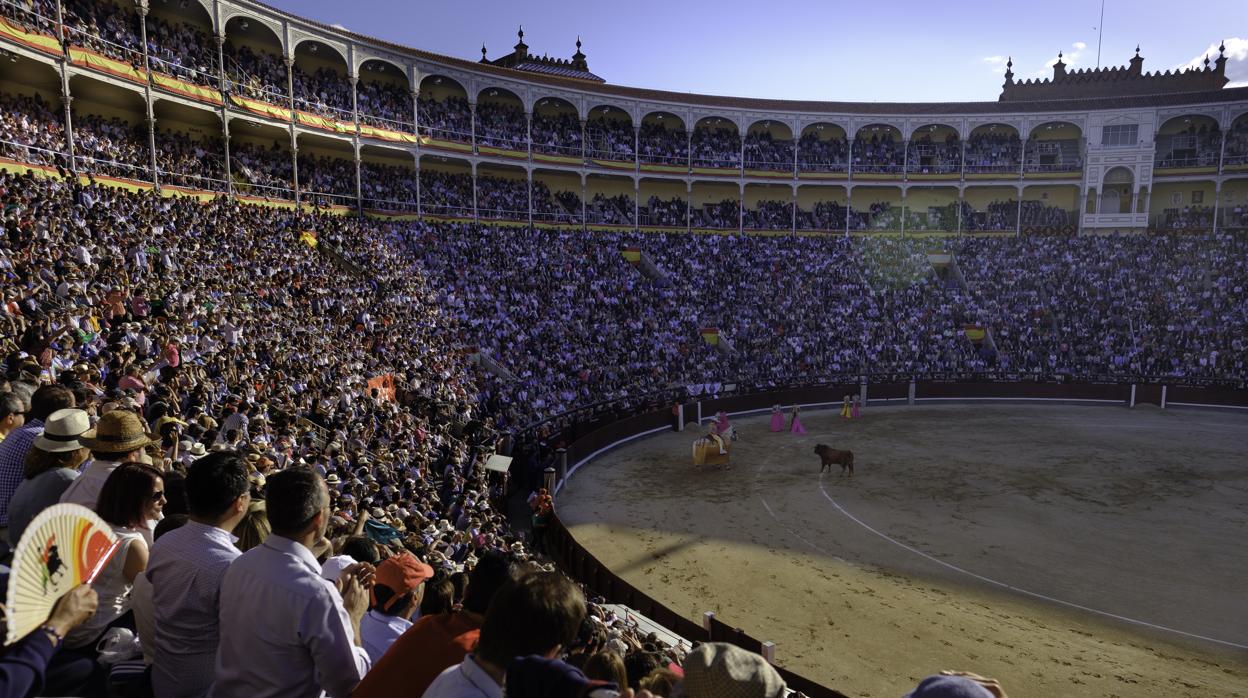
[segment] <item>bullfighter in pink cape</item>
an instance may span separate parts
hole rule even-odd
[[[775,432],[782,432],[786,429],[784,425],[785,421],[781,405],[777,404],[773,406],[771,416],[770,431]]]
[[[796,434],[806,434],[806,431],[802,425],[799,418],[800,408],[796,405],[794,405],[791,412],[790,428],[789,431]]]

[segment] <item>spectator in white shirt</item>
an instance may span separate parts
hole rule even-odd
[[[361,622],[362,642],[374,665],[389,648],[412,624],[411,618],[419,608],[424,593],[424,582],[433,576],[433,568],[421,562],[409,552],[403,551],[384,560],[377,567],[375,583],[372,592],[372,607]]]
[[[347,698],[372,664],[360,643],[360,621],[366,611],[375,568],[363,562],[346,568],[336,584],[323,579],[312,549],[324,537],[330,518],[328,490],[323,479],[310,469],[296,468],[280,472],[267,479],[266,506],[272,533],[263,543],[235,560],[225,574],[220,592],[219,643],[214,684],[210,694],[219,698],[246,696],[253,698]]]
[[[491,601],[482,626],[476,650],[461,663],[448,668],[439,675],[425,692],[422,698],[501,698],[507,667],[514,658],[538,655],[550,659],[559,657],[574,641],[586,614],[586,602],[581,590],[560,572],[538,572],[523,577],[499,590]]]
[[[191,518],[185,525],[161,538],[153,547],[146,575],[152,585],[155,614],[154,668],[152,678],[156,698],[197,698],[207,695],[214,679],[218,641],[217,627],[222,579],[232,561],[241,555],[230,532],[249,510],[250,496],[247,464],[235,451],[212,453],[194,462],[188,472],[186,482]]]

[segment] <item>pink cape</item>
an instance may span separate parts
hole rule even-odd
[[[806,431],[802,425],[799,418],[796,416],[794,416],[792,422],[790,430],[792,433],[801,434],[806,434]]]

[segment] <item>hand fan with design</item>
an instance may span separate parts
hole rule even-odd
[[[36,517],[25,530],[15,550],[9,581],[7,599],[8,614],[6,644],[15,642],[45,622],[57,600],[67,592],[80,584],[92,582],[118,549],[118,541],[108,524],[88,508],[74,504],[58,504],[47,508]]]

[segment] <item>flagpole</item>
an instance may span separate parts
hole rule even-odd
[[[1101,56],[1101,41],[1103,33],[1104,12],[1105,0],[1102,0],[1101,4],[1100,19],[1098,26],[1098,43],[1097,64],[1097,68],[1100,68]]]

